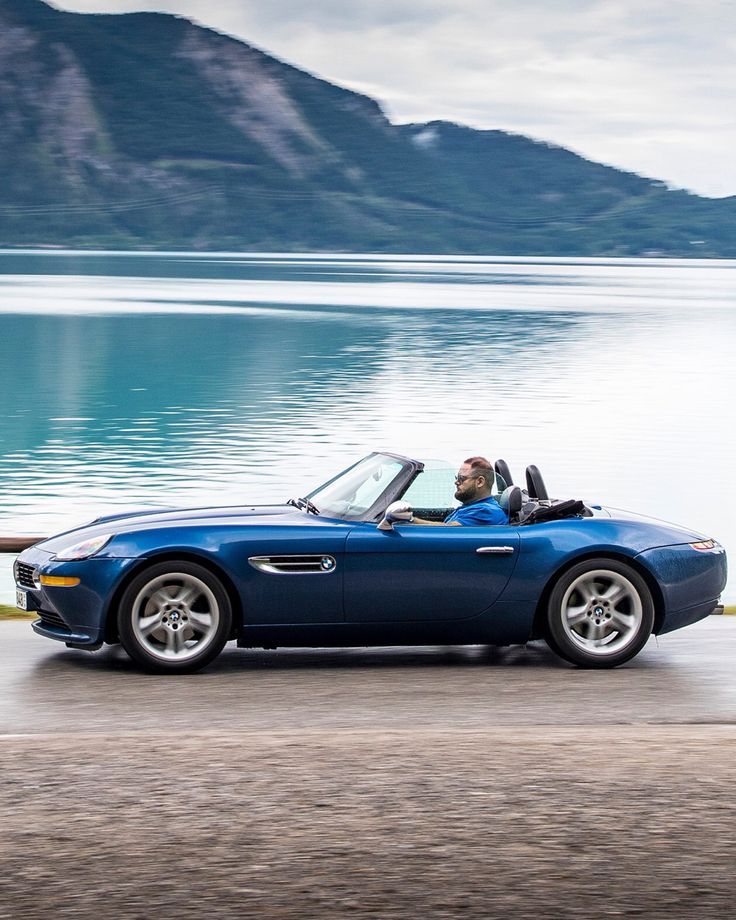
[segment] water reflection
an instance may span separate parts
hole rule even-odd
[[[736,343],[732,290],[733,263],[624,264],[613,261],[279,258],[26,254],[0,255],[0,357],[4,374],[0,428],[0,528],[3,534],[52,531],[118,507],[277,499],[305,491],[364,453],[382,447],[455,461],[477,451],[505,456],[517,471],[536,461],[557,493],[597,498],[691,524],[728,542],[736,529],[734,499],[724,485],[713,503],[689,487],[695,464],[703,481],[728,484],[734,442],[729,419],[736,375],[729,357]]]

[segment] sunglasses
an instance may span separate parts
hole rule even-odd
[[[456,475],[454,479],[455,484],[459,485],[465,481],[472,478],[479,478],[471,475]]]

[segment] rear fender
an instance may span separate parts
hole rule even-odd
[[[665,604],[661,589],[652,572],[638,559],[608,551],[606,552],[596,551],[582,554],[567,560],[549,577],[540,595],[535,612],[532,630],[532,638],[544,638],[544,630],[548,605],[551,593],[560,577],[577,564],[591,558],[607,558],[629,566],[644,578],[651,594],[655,610],[655,616],[653,633],[657,634],[660,630],[665,614]]]

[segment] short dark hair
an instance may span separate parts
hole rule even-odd
[[[470,465],[471,469],[471,478],[484,477],[489,488],[493,487],[495,478],[493,468],[489,460],[481,456],[473,456],[465,460],[464,464]]]

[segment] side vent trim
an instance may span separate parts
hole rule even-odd
[[[259,571],[271,574],[284,574],[288,575],[307,574],[330,574],[336,570],[337,563],[335,558],[328,554],[313,554],[311,555],[278,555],[249,557],[248,561],[250,565]]]

